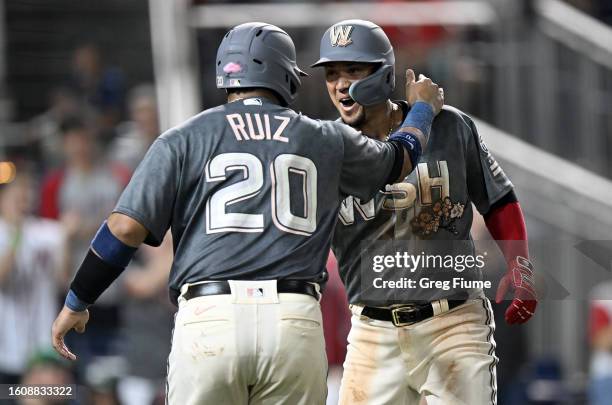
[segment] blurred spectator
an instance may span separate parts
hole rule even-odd
[[[107,356],[103,357],[99,357],[92,361],[88,366],[84,377],[87,385],[88,397],[87,404],[94,405],[118,405],[122,404],[119,400],[117,389],[117,385],[119,380],[125,373],[127,366],[126,361],[123,357],[115,356]],[[131,405],[131,402],[125,402],[125,405]]]
[[[62,387],[74,384],[74,380],[67,361],[60,358],[55,352],[49,351],[42,351],[35,354],[33,358],[29,361],[28,367],[20,383],[26,385],[52,385]],[[19,405],[59,405],[76,403],[68,398],[64,399],[58,398],[35,398],[30,399],[20,399]],[[78,400],[78,392],[73,392],[74,397]]]
[[[70,279],[87,252],[91,241],[99,226],[112,210],[121,192],[129,180],[129,170],[117,164],[110,165],[101,158],[91,129],[80,117],[69,117],[63,121],[60,128],[63,136],[63,150],[65,165],[49,174],[43,182],[41,202],[41,213],[43,217],[61,220],[66,230],[70,252]],[[119,287],[117,286],[106,291],[91,310],[92,316],[88,326],[88,331],[85,335],[69,334],[67,338],[69,344],[75,345],[74,349],[85,361],[80,362],[79,366],[85,366],[89,355],[106,355],[117,342],[117,328],[119,323],[118,304]]]
[[[606,282],[601,284],[592,290],[591,294],[593,298],[591,302],[589,321],[589,336],[592,351],[590,369],[590,378],[589,401],[591,405],[612,405],[612,300],[601,299],[601,297],[612,297],[612,282]]]
[[[44,169],[51,168],[59,166],[62,160],[62,137],[60,131],[60,125],[62,121],[68,117],[78,114],[89,117],[87,119],[94,119],[95,115],[94,110],[89,108],[80,101],[76,93],[70,89],[65,87],[55,88],[50,96],[48,110],[32,119],[29,123],[29,130],[32,142],[38,150],[38,153]]]
[[[61,122],[62,144],[62,151],[65,162],[64,166],[50,173],[42,183],[41,214],[44,218],[60,219],[65,226],[70,240],[73,266],[79,264],[87,251],[90,241],[101,223],[112,210],[119,195],[129,180],[130,173],[128,169],[120,165],[110,165],[98,158],[99,154],[92,130],[80,117],[72,116]]]
[[[168,233],[160,247],[156,248],[144,245],[138,251],[140,264],[132,264],[126,271],[123,282],[125,292],[126,304],[122,314],[122,330],[126,340],[125,355],[128,365],[128,375],[119,382],[119,395],[123,403],[134,405],[149,405],[156,399],[164,399],[167,358],[169,354],[173,321],[173,314],[175,310],[168,298],[167,282],[173,257],[171,233]]]
[[[350,327],[350,314],[347,297],[338,272],[338,268],[336,259],[330,251],[326,267],[329,274],[329,279],[325,288],[321,301],[321,306],[323,317],[323,324],[327,358],[329,367],[328,376],[328,390],[327,405],[336,405],[338,402],[339,391],[347,345],[347,338]]]
[[[114,67],[104,66],[98,47],[93,44],[85,44],[76,48],[73,54],[69,85],[87,102],[100,111],[101,115],[98,124],[105,135],[113,132],[115,126],[121,120],[125,101],[125,79],[122,71]]]
[[[109,160],[119,162],[134,170],[141,161],[152,142],[156,139],[159,134],[158,113],[154,86],[150,84],[144,84],[138,86],[131,90],[128,99],[128,106],[130,121],[120,124],[117,129],[118,134],[110,146],[109,151]]]
[[[65,281],[66,277],[62,272],[65,257],[63,229],[58,222],[36,218],[29,214],[32,200],[32,181],[26,172],[18,172],[14,182],[0,186],[0,326],[0,353],[0,383],[17,383],[21,374],[25,371],[28,359],[34,351],[42,347],[50,347],[50,329],[56,314],[59,309],[56,300],[59,284]]]

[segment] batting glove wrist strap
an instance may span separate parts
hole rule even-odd
[[[87,309],[89,305],[85,302],[79,299],[77,295],[75,294],[73,290],[69,290],[65,300],[65,306],[72,310],[72,311],[79,312],[83,311]]]
[[[533,266],[527,258],[521,256],[517,256],[507,263],[509,267],[507,274],[501,279],[497,293],[496,300],[499,304],[509,290],[513,290],[514,297],[510,305],[507,309],[505,315],[506,322],[510,324],[523,323],[527,321],[534,315],[538,300],[534,282]]]

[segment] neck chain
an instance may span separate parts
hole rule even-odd
[[[388,140],[395,126],[394,123],[394,114],[396,110],[397,112],[397,106],[394,104],[396,103],[391,102],[390,124],[389,127],[388,132],[385,138],[385,140]]]

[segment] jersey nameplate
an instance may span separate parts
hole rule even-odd
[[[250,113],[235,113],[226,115],[227,120],[237,141],[245,141],[253,140],[257,141],[266,140],[270,140],[288,143],[289,140],[283,133],[290,121],[289,117],[275,115],[271,118],[268,114]]]

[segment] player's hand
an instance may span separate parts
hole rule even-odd
[[[496,295],[496,303],[500,304],[509,290],[514,291],[514,297],[510,305],[505,312],[505,319],[508,324],[521,324],[526,322],[534,315],[537,304],[537,296],[534,284],[533,269],[531,262],[527,259],[518,255],[509,265],[508,271],[501,280]]]
[[[422,101],[431,105],[436,116],[440,111],[444,103],[444,90],[441,88],[429,78],[421,74],[419,76],[419,80],[416,82],[415,74],[412,69],[407,69],[406,74],[406,97],[409,104],[413,105],[418,101]]]
[[[52,326],[52,343],[55,350],[63,357],[69,360],[76,360],[76,355],[71,352],[64,343],[64,336],[72,329],[76,330],[79,333],[84,333],[86,325],[89,319],[89,314],[88,310],[77,312],[71,310],[67,307],[65,305],[58,315]]]

